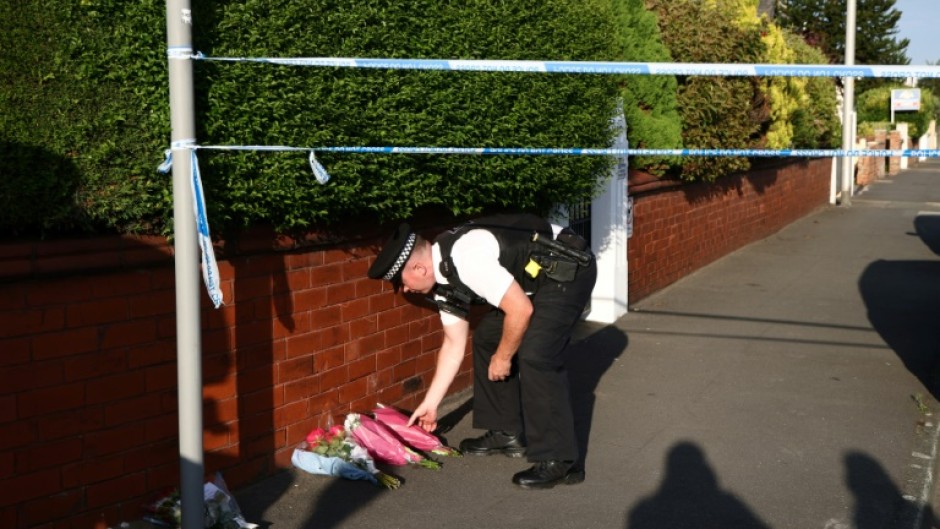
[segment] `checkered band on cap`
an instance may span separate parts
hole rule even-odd
[[[398,272],[408,259],[411,253],[415,243],[416,237],[415,233],[411,233],[408,238],[399,256],[383,277],[384,280],[390,280],[395,277]]]

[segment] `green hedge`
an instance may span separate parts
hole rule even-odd
[[[166,88],[166,41],[162,11],[157,2],[81,1],[8,2],[0,6],[0,48],[17,52],[0,54],[0,66],[9,80],[0,97],[0,139],[5,151],[0,158],[0,199],[4,207],[0,217],[0,235],[22,234],[51,234],[81,230],[153,231],[163,227],[170,203],[169,178],[154,171],[170,138]]]
[[[836,96],[833,80],[828,78],[794,79],[783,81],[755,78],[691,76],[679,78],[678,100],[683,125],[683,140],[686,148],[778,148],[782,145],[795,148],[830,147],[837,141],[839,128],[836,112]],[[825,63],[818,52],[782,32],[768,21],[756,18],[756,1],[730,2],[702,2],[698,0],[653,0],[648,3],[658,15],[664,41],[676,62],[703,63],[762,63],[766,62]],[[718,158],[699,157],[685,159],[680,169],[681,177],[687,180],[713,180],[728,174],[749,169],[750,161],[745,158]]]
[[[6,80],[0,91],[0,236],[30,235],[99,230],[136,231],[159,230],[170,206],[169,178],[154,171],[169,140],[166,82],[165,25],[158,2],[46,1],[36,2],[5,2],[0,5],[0,49],[17,51],[0,54],[0,67]]]
[[[678,108],[676,77],[667,75],[624,76],[622,83],[622,93],[624,114],[627,125],[627,135],[631,148],[658,149],[682,149],[682,122]],[[633,62],[674,62],[659,31],[657,15],[646,8],[643,0],[623,0],[617,3],[621,30],[617,34],[620,40],[622,60]],[[630,158],[630,165],[657,175],[662,175],[672,166],[679,164],[680,160],[674,157],[651,157],[643,156]]]
[[[761,146],[762,133],[769,125],[769,103],[760,92],[757,78],[705,76],[679,77],[678,101],[683,123],[683,140],[687,148],[712,149],[754,148]],[[764,49],[759,32],[743,29],[736,24],[734,7],[693,0],[654,0],[649,3],[658,14],[664,40],[676,62],[703,63],[758,63]],[[750,165],[746,158],[730,157],[719,158],[690,157],[684,159],[681,169],[682,178],[688,180],[713,180],[723,175],[748,169]]]
[[[34,205],[19,201],[20,184],[2,189],[5,205],[19,210],[0,217],[0,234],[80,228],[167,232],[171,201],[169,178],[154,172],[169,141],[166,77],[165,4],[164,0],[49,0],[37,3],[6,3],[0,9],[3,49],[18,49],[16,58],[4,54],[2,66],[13,75],[0,100],[0,137],[4,150],[28,153],[4,157],[1,182],[36,181],[33,197],[60,189],[54,216],[38,218],[30,212]],[[198,141],[203,144],[255,144],[307,146],[359,146],[608,147],[611,139],[610,121],[618,99],[618,80],[611,76],[398,71],[287,67],[195,61]],[[611,1],[544,0],[497,3],[471,0],[463,3],[264,0],[208,1],[193,3],[194,47],[210,56],[317,56],[490,59],[617,60],[619,51],[612,37],[619,30]],[[284,230],[343,222],[352,217],[385,220],[405,217],[422,208],[438,206],[459,216],[497,207],[537,210],[591,195],[612,160],[600,157],[505,157],[324,154],[317,156],[333,177],[326,187],[315,183],[304,154],[198,152],[214,232],[263,222]],[[50,160],[38,174],[26,160],[40,150]],[[58,181],[56,166],[70,165],[71,187]]]
[[[805,91],[807,98],[791,117],[793,128],[793,144],[796,148],[815,149],[841,148],[842,125],[839,118],[835,78],[811,77],[806,79]],[[799,36],[787,31],[787,43],[796,55],[796,64],[827,64],[826,55],[820,50],[809,45]]]
[[[808,104],[774,115],[758,78],[631,76],[372,70],[296,67],[195,61],[197,139],[201,144],[321,146],[609,147],[612,135],[610,119],[622,99],[632,148],[749,148],[766,146],[768,130],[792,131],[794,147],[825,147],[837,140],[832,79],[807,80]],[[172,206],[171,179],[154,171],[170,141],[164,0],[46,0],[0,3],[0,49],[17,51],[0,55],[5,82],[0,89],[0,237],[92,231],[169,233]],[[527,0],[499,3],[475,0],[460,3],[323,0],[194,1],[194,48],[210,56],[306,56],[686,62],[759,62],[767,50],[759,25],[740,23],[741,6],[732,3],[652,0],[649,10],[642,0]],[[496,207],[538,211],[591,196],[613,160],[600,157],[321,154],[317,157],[333,177],[325,187],[314,182],[304,153],[198,152],[213,232],[266,223],[285,231],[340,224],[352,218],[394,220],[431,207],[460,217]],[[744,158],[644,158],[633,158],[630,163],[659,175],[672,170],[688,180],[710,180],[750,166]],[[821,62],[811,47],[788,40],[799,62]]]

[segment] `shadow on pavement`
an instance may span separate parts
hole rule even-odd
[[[352,513],[360,509],[366,508],[371,501],[384,492],[376,487],[362,486],[362,483],[343,479],[332,479],[323,492],[309,501],[317,506],[303,525],[298,526],[299,529],[327,529],[341,526],[344,519]]]
[[[628,340],[623,331],[613,326],[606,326],[570,347],[566,353],[566,367],[568,371],[575,425],[582,465],[586,463],[596,397],[595,393],[600,380],[620,354],[626,349]]]
[[[694,528],[699,529],[770,529],[767,525],[746,505],[734,495],[720,489],[715,472],[710,466],[702,449],[694,443],[682,440],[671,448],[666,458],[666,472],[659,489],[653,496],[641,500],[627,515],[626,529]]]
[[[878,260],[866,267],[859,280],[859,289],[868,312],[868,317],[873,327],[898,356],[910,372],[917,377],[934,398],[940,397],[938,383],[940,372],[940,336],[935,327],[940,318],[940,261],[894,261]],[[940,214],[919,213],[914,221],[915,234],[935,253],[940,255]]]
[[[901,491],[893,482],[879,462],[867,454],[856,452],[850,452],[845,457],[846,485],[853,494],[855,499],[853,529],[911,528],[915,529],[936,527],[936,522],[931,508],[928,504],[921,514],[914,503],[905,499]]]
[[[940,255],[940,213],[936,213],[920,212],[914,220],[915,233],[935,254]]]

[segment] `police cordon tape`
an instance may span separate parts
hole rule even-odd
[[[471,71],[553,73],[633,75],[678,75],[768,77],[841,77],[876,78],[940,78],[940,66],[882,65],[764,64],[686,63],[571,61],[489,60],[399,59],[379,58],[302,57],[294,58],[259,57],[212,57],[198,52],[188,57],[194,60],[262,63],[289,66],[329,67],[376,69]],[[169,57],[176,59],[183,58],[176,49]]]
[[[833,149],[796,149],[774,150],[748,149],[593,149],[571,148],[470,148],[448,147],[324,147],[312,148],[254,145],[236,146],[214,145],[198,146],[192,138],[172,143],[173,149],[190,151],[191,165],[189,178],[194,198],[194,212],[196,219],[204,282],[212,302],[217,309],[224,302],[219,282],[219,273],[210,237],[200,173],[196,151],[200,149],[230,151],[309,152],[309,162],[315,177],[320,184],[326,184],[331,177],[316,159],[315,152],[411,154],[513,155],[594,156],[716,156],[777,157],[860,157],[867,156],[890,157],[940,157],[940,149],[907,150],[861,150],[845,151]],[[172,149],[166,151],[166,159],[157,170],[168,173],[172,166]]]
[[[566,156],[658,156],[729,157],[930,157],[940,157],[940,149],[866,150],[814,149],[682,149],[552,148],[485,148],[463,147],[344,146],[304,147],[252,145],[193,145],[193,149],[232,151],[243,151],[343,153],[382,154],[448,154],[471,155]]]
[[[681,75],[763,77],[775,76],[782,77],[940,78],[940,66],[889,66],[674,63],[649,63],[578,61],[451,60],[423,59],[315,58],[278,58],[208,57],[184,45],[167,49],[168,60],[197,60],[231,62],[249,62],[291,66],[336,67],[381,69],[470,71],[635,75]],[[223,302],[213,248],[210,239],[196,153],[196,149],[309,152],[309,162],[315,178],[324,185],[330,176],[316,158],[315,152],[356,153],[507,155],[596,156],[642,156],[845,157],[940,157],[939,149],[909,150],[866,150],[798,149],[767,150],[761,149],[601,149],[579,148],[473,148],[451,147],[325,147],[311,148],[280,146],[250,146],[196,145],[194,140],[184,140],[185,145],[171,145],[175,149],[189,149],[191,158],[190,182],[193,187],[195,213],[201,251],[204,281],[215,308]],[[168,172],[172,162],[172,151],[168,151],[166,160],[161,166],[161,171]]]

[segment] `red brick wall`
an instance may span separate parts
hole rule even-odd
[[[891,150],[900,150],[902,147],[902,139],[899,131],[893,130],[888,135],[888,148]],[[893,156],[889,158],[888,171],[888,175],[894,176],[900,173],[901,157],[897,156]]]
[[[174,271],[170,249],[159,239],[114,238],[76,242],[0,246],[0,487],[0,528],[102,528],[141,518],[141,503],[179,482]],[[203,293],[204,442],[207,474],[222,469],[229,486],[238,487],[289,465],[290,453],[312,427],[340,420],[350,411],[366,411],[379,402],[411,408],[430,381],[441,336],[439,320],[434,312],[393,293],[386,283],[365,278],[379,239],[325,250],[267,252],[235,257],[219,262],[227,305],[214,310]],[[470,386],[469,360],[452,388],[456,391]]]
[[[15,529],[104,528],[141,517],[140,504],[179,482],[174,271],[171,250],[162,238],[122,238],[0,245],[0,447],[0,527]],[[221,248],[238,247],[219,262],[226,305],[213,310],[204,293],[202,319],[206,473],[221,470],[230,486],[237,488],[289,465],[290,452],[312,427],[339,420],[350,411],[368,411],[377,401],[412,409],[430,381],[441,336],[439,319],[429,307],[413,304],[381,282],[364,278],[383,235],[356,243],[320,248],[293,249],[293,241],[260,236]],[[818,161],[726,180],[716,186],[697,185],[636,195],[633,237],[629,245],[631,299],[637,300],[733,249],[769,234],[825,202],[828,195],[829,161]],[[470,362],[467,358],[451,392],[471,387]]]
[[[770,235],[792,222],[828,202],[831,173],[831,159],[796,162],[726,178],[714,184],[695,184],[664,188],[633,194],[634,202],[633,234],[628,244],[629,278],[629,295],[631,303],[640,300],[709,263],[745,245]]]
[[[856,164],[856,185],[863,186],[869,185],[885,177],[887,173],[889,162],[889,158],[884,156],[866,156],[855,158]],[[865,148],[872,150],[883,150],[891,148],[889,144],[888,132],[883,129],[877,129],[874,133],[874,137],[865,142]]]
[[[856,185],[861,186],[866,186],[871,184],[880,179],[884,178],[886,169],[886,157],[866,156],[855,158],[856,162],[856,171],[855,175]],[[873,150],[882,150],[886,147],[883,142],[869,141],[866,148]]]

